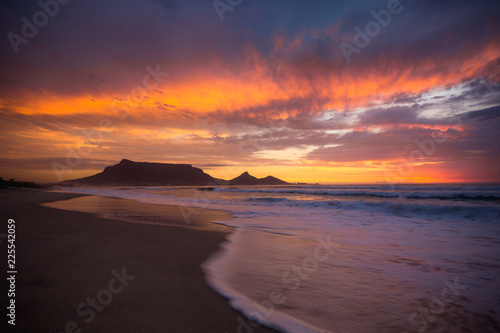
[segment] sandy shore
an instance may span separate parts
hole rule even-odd
[[[200,266],[223,240],[226,234],[220,231],[207,230],[150,224],[130,223],[102,217],[89,213],[57,209],[40,205],[47,202],[77,198],[82,195],[34,190],[13,191],[0,189],[0,205],[2,213],[0,224],[0,233],[7,233],[7,219],[14,219],[16,226],[16,326],[7,325],[8,318],[5,314],[8,299],[5,295],[8,288],[6,280],[2,278],[1,286],[3,315],[1,327],[7,327],[7,332],[86,332],[273,332],[265,328],[242,325],[237,319],[243,317],[236,311],[230,308],[226,300],[213,292],[206,284]],[[160,220],[175,225],[186,225],[186,221],[178,208],[169,210],[157,205],[147,205],[121,199],[109,199],[99,199],[99,205],[109,205],[118,204],[137,215],[160,216]],[[225,212],[201,210],[199,214],[192,214],[190,227],[204,224],[214,216],[223,217]],[[0,268],[6,273],[7,242],[6,238],[1,238],[2,259]]]

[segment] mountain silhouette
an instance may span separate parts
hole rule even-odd
[[[244,172],[244,173],[237,177],[229,181],[230,186],[231,185],[283,185],[288,184],[288,183],[277,178],[270,176],[269,176],[265,178],[260,178],[260,179],[250,175],[248,172]]]
[[[188,164],[151,163],[147,162],[136,162],[124,159],[120,163],[107,167],[101,172],[92,176],[62,182],[59,184],[68,185],[116,186],[186,186],[209,185],[284,185],[288,183],[277,178],[270,176],[260,179],[253,176],[246,172],[231,180],[226,180],[215,178],[206,173],[201,169]]]
[[[255,177],[250,175],[248,172],[244,172],[239,176],[229,181],[230,185],[255,185],[258,183],[259,179]]]

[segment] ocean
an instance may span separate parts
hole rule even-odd
[[[140,202],[181,206],[188,226],[191,206],[225,210],[236,216],[234,220],[214,221],[234,228],[219,252],[213,254],[203,265],[208,284],[218,293],[229,299],[230,305],[245,315],[234,318],[239,324],[237,332],[251,332],[257,323],[285,332],[396,332],[500,332],[500,185],[448,184],[412,185],[365,185],[174,187],[80,187],[62,189],[67,191],[132,199]]]

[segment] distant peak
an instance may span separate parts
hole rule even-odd
[[[126,159],[122,159],[120,162],[120,164],[127,163],[133,163],[133,161]]]
[[[246,170],[245,172],[240,175],[249,175],[249,174]]]

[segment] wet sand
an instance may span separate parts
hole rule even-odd
[[[5,310],[1,324],[5,332],[87,332],[273,332],[268,329],[251,323],[230,307],[225,299],[216,294],[207,286],[200,266],[219,246],[227,234],[218,228],[207,230],[208,220],[230,218],[226,212],[205,210],[191,211],[188,224],[184,213],[177,206],[148,205],[122,199],[88,197],[80,200],[82,210],[89,204],[107,210],[106,215],[58,209],[39,205],[43,203],[85,197],[78,194],[23,189],[19,190],[0,190],[0,205],[2,213],[0,233],[7,233],[7,219],[14,219],[16,227],[16,326],[7,325]],[[0,267],[6,273],[7,239],[1,238],[2,261]],[[124,215],[130,217],[144,216],[148,224],[119,221]],[[4,296],[9,288],[3,278],[0,286]],[[103,218],[116,211],[123,212],[113,218]],[[6,309],[8,298],[3,296],[1,307]]]

